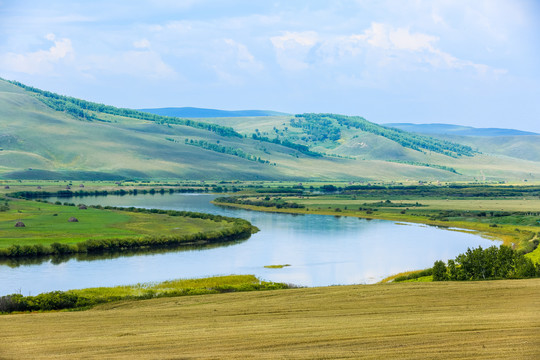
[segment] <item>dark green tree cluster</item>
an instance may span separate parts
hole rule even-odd
[[[24,89],[34,94],[34,96],[48,106],[57,111],[63,111],[71,115],[84,120],[91,121],[96,120],[107,121],[99,118],[90,112],[104,113],[126,117],[151,121],[160,124],[171,124],[182,125],[206,130],[214,132],[222,136],[231,137],[243,137],[231,128],[218,125],[191,120],[157,115],[126,108],[118,108],[113,106],[96,103],[61,95],[47,91],[28,86],[16,81],[8,81],[11,83]]]
[[[291,202],[287,202],[283,200],[279,199],[275,199],[271,200],[270,199],[256,200],[245,199],[240,197],[221,197],[213,200],[218,203],[228,203],[248,205],[254,206],[269,207],[275,207],[279,209],[288,209],[305,208],[305,206],[303,205]]]
[[[295,122],[304,121],[314,122],[319,121],[325,124],[334,119],[340,126],[351,127],[367,132],[382,136],[396,142],[405,147],[419,151],[430,151],[443,154],[451,157],[468,156],[472,156],[476,153],[471,147],[443,140],[436,139],[428,136],[420,135],[389,127],[382,126],[368,121],[362,117],[331,114],[301,114],[295,116]]]
[[[412,161],[398,160],[386,160],[386,161],[417,166],[429,167],[451,172],[457,174],[459,173],[454,169],[454,168],[442,165],[426,163]]]
[[[292,127],[302,128],[309,137],[307,140],[316,142],[317,141],[321,142],[326,140],[335,141],[339,140],[341,137],[341,131],[339,127],[335,126],[333,120],[319,114],[304,114],[302,115],[296,115],[295,118],[291,119],[290,123]]]
[[[251,161],[258,162],[264,164],[270,164],[270,161],[261,158],[251,154],[247,153],[241,149],[228,146],[225,146],[208,142],[204,140],[200,140],[186,139],[185,142],[186,144],[199,147],[208,150],[238,157]]]
[[[286,139],[282,139],[276,138],[271,139],[267,137],[255,134],[252,134],[252,138],[255,140],[272,143],[290,148],[298,151],[306,155],[314,157],[320,157],[324,155],[316,152],[310,151],[308,146],[303,145],[292,142]]]
[[[160,194],[171,193],[200,193],[209,191],[208,187],[196,188],[182,187],[184,188],[173,188],[163,189],[165,188],[156,189],[152,188],[148,189],[138,189],[100,190],[79,190],[75,191],[67,190],[61,190],[56,192],[40,191],[21,191],[8,194],[10,197],[28,199],[35,199],[51,197],[68,198],[74,197],[97,196],[120,195],[118,196],[131,195]]]
[[[463,198],[504,198],[524,196],[532,197],[536,197],[540,196],[540,186],[523,186],[501,185],[485,185],[463,184],[453,184],[445,186],[425,185],[405,185],[393,186],[366,184],[356,184],[347,186],[342,189],[345,193],[352,194],[358,193],[367,197],[378,197],[407,196],[432,197],[438,198],[442,197]]]
[[[466,253],[458,255],[454,260],[449,260],[447,265],[442,261],[435,261],[433,269],[433,281],[457,281],[478,280],[540,277],[540,264],[535,264],[521,253],[507,246],[501,245],[499,248],[492,246],[486,249],[480,247],[473,249],[468,249]]]

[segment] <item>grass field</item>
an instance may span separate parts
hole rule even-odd
[[[0,212],[0,248],[6,248],[13,244],[24,245],[36,244],[49,245],[55,242],[68,244],[72,244],[89,239],[100,239],[130,237],[156,234],[177,235],[185,235],[200,232],[220,231],[233,226],[225,221],[217,222],[210,220],[159,214],[134,213],[109,210],[102,210],[90,208],[82,210],[75,206],[63,206],[39,202],[20,200],[9,200],[9,211]],[[15,223],[20,220],[26,225],[22,228],[15,228]],[[78,218],[79,222],[67,222],[70,217]]]
[[[431,210],[458,210],[481,211],[527,211],[536,212],[540,211],[540,199],[536,198],[508,199],[457,199],[434,199],[415,198],[411,199],[391,201],[397,204],[404,203],[420,203],[422,209]],[[383,200],[362,200],[327,198],[319,197],[311,199],[301,199],[294,201],[304,205],[315,208],[319,208],[354,206],[362,206],[364,203],[369,205]]]
[[[157,299],[106,304],[88,311],[40,313],[0,316],[0,358],[7,359],[135,358],[156,359],[168,358],[189,359],[257,358],[332,359],[337,358],[400,359],[537,359],[540,355],[540,296],[540,279],[474,282],[412,283],[294,289],[265,292],[233,293]]]

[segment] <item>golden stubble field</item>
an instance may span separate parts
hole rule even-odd
[[[87,311],[6,315],[0,317],[0,358],[5,359],[101,359],[110,358],[133,359],[228,359],[232,358],[283,359],[385,358],[408,359],[538,359],[540,355],[540,279],[475,282],[416,283],[325,287],[156,299],[108,304]]]

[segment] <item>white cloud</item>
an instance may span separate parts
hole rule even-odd
[[[134,47],[140,49],[150,48],[150,42],[145,38],[142,39],[134,42],[133,43]]]
[[[8,53],[2,56],[0,54],[0,63],[5,71],[10,71],[29,74],[47,74],[49,75],[54,72],[55,65],[59,63],[71,60],[74,56],[74,51],[70,39],[64,38],[57,40],[54,34],[50,33],[44,37],[55,44],[47,50],[41,50],[22,54]]]
[[[233,51],[233,55],[235,59],[236,64],[239,68],[251,71],[258,71],[263,69],[262,63],[258,62],[245,45],[237,42],[231,39],[225,39],[224,41]]]
[[[366,41],[370,45],[376,48],[381,48],[391,53],[401,61],[405,60],[417,64],[429,64],[432,68],[463,69],[469,68],[473,69],[479,74],[483,74],[491,73],[500,75],[506,72],[506,70],[500,69],[496,69],[484,64],[479,64],[469,60],[460,59],[438,48],[437,47],[438,37],[422,33],[411,33],[409,28],[395,28],[389,25],[376,23],[372,23],[371,27],[365,31],[362,35],[356,36],[357,39]]]
[[[416,70],[422,67],[436,69],[472,69],[478,73],[484,75],[489,73],[499,75],[505,73],[504,69],[495,69],[485,64],[481,64],[468,60],[460,59],[438,48],[439,37],[419,32],[413,32],[407,27],[394,27],[388,24],[378,23],[372,23],[370,27],[366,29],[361,33],[348,35],[321,35],[312,31],[304,32],[287,32],[279,36],[270,37],[278,63],[286,70],[295,71],[308,69],[312,64],[319,65],[324,64],[338,66],[345,63],[355,63],[362,66],[374,66],[392,68],[403,70]]]
[[[319,39],[318,34],[313,31],[306,31],[304,32],[286,32],[279,36],[270,37],[270,40],[275,50],[278,63],[285,69],[292,71],[305,69],[309,66],[306,60],[311,49],[318,43]]]
[[[121,74],[128,75],[139,78],[158,79],[168,79],[177,76],[177,73],[161,59],[160,55],[152,51],[144,51],[137,50],[133,51],[128,51],[109,56],[89,56],[86,63],[80,66],[80,70],[87,74],[93,74],[97,72],[104,72],[116,75]]]

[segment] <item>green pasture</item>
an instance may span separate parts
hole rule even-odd
[[[226,222],[216,222],[204,219],[154,214],[136,213],[89,208],[83,211],[76,206],[53,205],[48,203],[19,200],[8,200],[9,210],[0,212],[0,248],[6,248],[14,244],[21,245],[31,245],[36,244],[49,245],[53,243],[73,244],[90,239],[101,239],[131,237],[141,235],[163,234],[172,235],[185,235],[200,232],[209,232],[222,230],[232,226]],[[22,221],[26,227],[14,227],[17,221]],[[75,217],[79,222],[68,222],[69,217]]]

